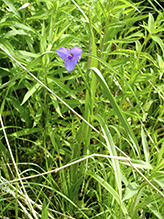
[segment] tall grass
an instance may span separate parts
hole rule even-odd
[[[163,41],[164,17],[162,2],[153,1],[93,0],[30,1],[21,0],[17,1],[3,0],[0,4],[0,117],[1,124],[0,131],[0,149],[1,160],[0,169],[1,173],[0,178],[0,218],[105,218],[124,218],[128,219],[145,218],[163,218],[164,212],[164,163],[163,159],[164,147],[163,125],[164,121],[164,83],[163,79],[164,65],[164,45]],[[64,67],[64,62],[59,57],[55,51],[61,47],[70,48],[77,46],[83,49],[82,57],[72,72],[68,73]]]

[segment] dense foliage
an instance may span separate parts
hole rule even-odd
[[[2,0],[0,4],[0,149],[0,167],[0,218],[44,218],[124,218],[128,219],[145,218],[163,218],[164,212],[164,81],[163,75],[164,71],[164,9],[161,1],[151,0],[147,1],[117,0],[30,0]],[[69,73],[65,68],[64,62],[55,51],[62,47],[67,48],[78,47],[82,49],[82,55],[74,70]]]

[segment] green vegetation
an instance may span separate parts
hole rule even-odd
[[[161,1],[153,0],[134,1],[130,0],[33,0],[1,0],[0,5],[0,157],[0,218],[45,219],[49,218],[104,219],[131,219],[164,218],[164,74],[164,9]],[[55,51],[61,47],[69,48],[78,47],[84,51],[74,70],[69,73],[64,66],[64,62]]]

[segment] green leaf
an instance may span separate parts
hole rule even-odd
[[[110,193],[120,206],[122,211],[124,214],[125,215],[129,214],[128,213],[124,204],[120,199],[119,195],[118,194],[112,187],[113,186],[110,186],[108,182],[107,182],[102,178],[95,173],[94,173],[90,171],[89,171],[86,173],[90,176],[91,176],[97,180],[106,190]]]
[[[48,19],[51,14],[51,11],[50,10],[46,11],[42,10],[40,10],[32,16],[25,18],[29,21],[30,20],[36,20],[39,19],[37,20],[42,19],[43,20]]]
[[[141,160],[131,160],[131,163],[133,163],[135,167],[139,168],[148,169],[153,169],[152,165],[149,163],[145,162]],[[129,164],[128,163],[128,165],[129,165]]]
[[[163,42],[160,38],[160,37],[156,35],[157,36],[151,36],[152,39],[159,44],[159,45],[162,50],[164,56],[164,46]]]
[[[101,126],[103,133],[105,137],[106,142],[109,152],[110,155],[113,156],[117,156],[117,154],[113,140],[110,132],[106,124],[103,119],[100,115],[99,115],[92,117],[98,120]],[[119,161],[115,159],[112,159],[112,162],[115,175],[115,180],[116,180],[119,193],[120,197],[122,197],[122,190],[121,177],[120,172],[121,172],[120,168]]]
[[[0,27],[7,26],[13,26],[20,29],[23,29],[27,31],[33,32],[33,30],[29,27],[21,23],[17,22],[14,20],[7,20],[7,21],[0,23]]]
[[[46,202],[44,198],[42,208],[42,212],[41,219],[48,219],[48,215]]]
[[[159,219],[163,219],[163,215],[160,213],[158,207],[157,209],[155,205],[154,207],[154,203],[151,203],[146,206],[150,209],[151,213],[152,211],[154,215]]]
[[[144,151],[145,159],[147,163],[150,163],[150,157],[148,145],[144,131],[142,125],[141,128],[141,134],[143,147]]]
[[[52,101],[52,105],[53,104],[55,109],[61,118],[62,117],[63,117],[59,106],[57,98],[55,96],[51,95],[50,97]],[[72,104],[72,99],[71,102]],[[51,88],[51,90],[52,90],[52,89]]]
[[[7,38],[12,37],[10,36],[21,35],[29,35],[29,33],[24,30],[20,30],[22,29],[18,30],[12,30],[7,33],[7,35],[6,33],[4,37]]]
[[[21,104],[22,106],[34,93],[42,87],[42,86],[38,83],[34,85],[25,95]]]
[[[5,3],[9,8],[16,16],[20,17],[20,16],[13,3],[9,0],[4,0]]]
[[[17,138],[21,136],[28,135],[35,133],[42,132],[43,130],[43,128],[26,128],[28,129],[23,129],[19,131],[15,132],[9,135],[12,137],[16,137]]]
[[[157,166],[158,166],[163,159],[164,149],[164,143],[163,141],[162,146],[160,149],[159,153],[158,153]]]
[[[140,12],[138,8],[131,2],[126,0],[119,0],[126,4],[126,7],[132,7],[139,12]]]
[[[155,26],[154,19],[153,15],[150,13],[149,14],[148,23],[148,27],[151,33],[153,33],[154,27]]]
[[[160,186],[164,188],[164,171],[159,171],[154,174],[156,175],[153,175],[153,180],[157,183],[159,184],[157,185],[162,185]]]
[[[98,69],[93,67],[93,68],[90,69],[94,71],[96,75],[98,80],[103,88],[105,93],[107,96],[115,112],[122,123],[122,124],[130,138],[136,151],[137,152],[139,157],[141,156],[140,149],[134,134],[130,126],[127,121],[118,105],[115,100],[111,93],[111,92],[104,78]]]
[[[4,145],[1,141],[0,144],[0,155],[3,156],[4,156],[4,154],[8,157],[6,158],[10,158],[10,154],[6,146],[7,145]],[[0,129],[1,131],[1,127]]]
[[[89,24],[89,20],[85,13],[79,5],[73,0],[72,1],[80,11],[83,15],[85,18],[87,23],[88,22]]]
[[[10,102],[13,106],[16,111],[18,111],[20,116],[21,120],[27,124],[29,123],[29,117],[26,109],[22,106],[21,107],[19,100],[12,96],[8,98],[7,97],[8,102]]]
[[[157,166],[154,170],[154,172],[158,171],[164,168],[164,160],[162,159],[160,163],[159,162],[159,166],[158,164]]]
[[[123,200],[123,201],[128,200],[134,196],[138,191],[140,187],[139,185],[134,182],[130,183],[129,183],[126,189],[125,194]]]
[[[68,94],[74,99],[79,101],[80,104],[81,102],[73,92],[73,91],[69,89],[67,85],[63,84],[60,79],[57,79],[53,77],[49,76],[47,77],[48,83],[52,83],[56,85],[60,88],[62,89],[60,90],[62,90]]]
[[[35,127],[39,122],[42,116],[43,111],[44,107],[41,106],[41,108],[40,106],[36,113],[34,120],[33,127]]]

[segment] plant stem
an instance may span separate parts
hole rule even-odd
[[[47,129],[46,131],[47,127],[47,98],[46,100],[47,91],[45,87],[44,88],[43,92],[44,104],[43,119],[43,130],[44,128],[43,140],[45,155],[46,167],[48,171],[48,165],[47,158],[46,149],[47,151],[46,146],[46,139]],[[44,84],[48,84],[46,82],[46,76],[45,71],[46,73],[45,68],[43,68],[43,78]]]
[[[104,49],[105,40],[108,26],[110,15],[110,2],[109,0],[108,11],[108,16],[105,23],[104,33],[100,46],[100,52],[101,50],[100,54],[100,58],[102,58],[102,54]],[[101,62],[98,62],[98,68],[100,71]]]
[[[136,195],[133,203],[132,206],[130,213],[130,216],[132,216],[134,209],[137,199],[138,196],[141,190],[144,186],[146,183],[145,181],[141,186]]]

